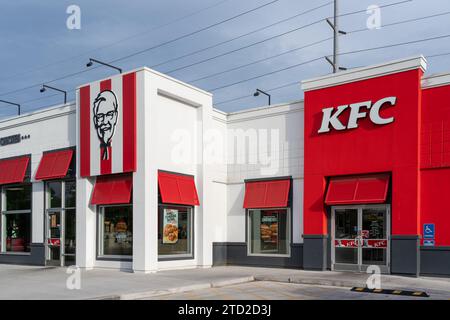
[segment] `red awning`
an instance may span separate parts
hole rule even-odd
[[[20,157],[9,159],[0,160],[0,185],[3,184],[20,183],[24,180],[29,161],[30,157],[28,156]]]
[[[276,208],[287,207],[288,203],[290,187],[290,179],[284,179],[282,180],[259,181],[251,182],[247,182],[245,188],[244,208]]]
[[[328,190],[326,195],[325,202],[328,205],[353,204],[378,203],[385,203],[389,185],[389,174],[377,174],[379,175],[344,177],[339,177],[331,178],[329,183]]]
[[[37,170],[35,178],[38,180],[42,180],[55,179],[62,178],[66,176],[73,156],[73,149],[68,149],[66,150],[56,151],[52,152],[44,153]]]
[[[100,205],[123,204],[127,204],[131,202],[132,182],[132,175],[107,175],[105,176],[98,176],[96,181],[92,195],[91,202],[92,205]]]
[[[190,176],[183,175],[158,171],[158,181],[161,198],[163,203],[177,204],[192,205],[199,205],[199,201],[194,179],[194,177]]]

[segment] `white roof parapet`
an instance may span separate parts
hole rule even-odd
[[[450,73],[439,73],[441,74],[437,74],[431,75],[422,79],[422,89],[426,89],[443,86],[448,85],[450,85]]]
[[[423,55],[422,55],[401,59],[370,66],[352,69],[324,76],[302,81],[301,86],[303,91],[307,91],[320,89],[334,86],[373,78],[420,68],[421,70],[425,72],[427,65],[427,61]]]

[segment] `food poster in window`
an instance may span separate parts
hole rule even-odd
[[[120,217],[116,223],[115,225],[110,225],[110,227],[114,226],[115,236],[115,242],[118,244],[126,243],[131,241],[132,240],[128,238],[131,237],[131,233],[129,231],[128,225],[126,220],[124,217]]]
[[[178,242],[178,210],[174,209],[164,209],[163,220],[163,244],[174,244]]]
[[[263,211],[261,217],[261,223],[260,227],[261,241],[264,245],[264,249],[277,249],[278,245],[278,211]]]

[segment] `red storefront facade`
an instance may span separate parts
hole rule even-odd
[[[352,262],[364,267],[364,259],[372,255],[376,250],[380,251],[379,264],[392,273],[420,275],[422,265],[429,263],[429,259],[448,259],[450,219],[445,200],[450,191],[450,86],[447,75],[423,79],[426,63],[422,56],[381,65],[353,70],[302,82],[305,93],[304,223],[304,268],[324,270],[338,266],[339,251],[344,251],[343,265]],[[377,211],[382,204],[384,213],[377,212],[385,229],[379,243],[382,248],[369,248],[363,238],[371,239],[364,227],[365,220],[364,211],[372,204]],[[340,248],[342,243],[338,238],[339,229],[335,219],[345,217],[340,228],[350,230],[357,240],[352,252]],[[424,246],[423,228],[431,223],[435,226],[432,241],[433,246]],[[379,182],[358,187],[357,180],[372,178]],[[383,181],[387,189],[383,197]],[[357,214],[359,206],[362,211],[362,217]],[[326,201],[329,196],[334,197],[332,202]],[[331,191],[334,182],[338,186]],[[356,196],[359,187],[361,195]],[[446,267],[441,265],[443,274]],[[342,238],[353,238],[348,235]]]

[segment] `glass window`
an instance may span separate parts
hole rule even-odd
[[[74,181],[66,181],[65,184],[65,207],[68,208],[75,208],[76,206],[76,182]]]
[[[61,208],[62,206],[62,185],[61,181],[56,181],[54,182],[49,182],[47,183],[48,187],[49,197],[49,207],[52,208]]]
[[[172,206],[160,205],[159,208],[158,233],[158,252],[159,256],[166,257],[175,256],[179,257],[181,256],[192,257],[192,247],[193,239],[192,234],[193,216],[191,207],[177,206]]]
[[[99,256],[132,256],[132,247],[133,235],[132,230],[133,226],[132,217],[132,206],[129,205],[125,206],[106,206],[100,208],[99,239]]]
[[[31,184],[25,185],[20,185],[4,188],[5,192],[6,202],[6,211],[23,210],[31,210]]]
[[[9,252],[30,252],[30,236],[31,232],[30,228],[31,224],[31,217],[30,213],[20,213],[16,214],[4,214],[4,236],[3,238],[5,245],[4,251]]]
[[[251,254],[280,254],[285,255],[289,254],[290,238],[289,240],[290,228],[289,224],[290,216],[289,210],[285,209],[278,209],[274,210],[249,210],[249,249]]]
[[[2,222],[1,237],[2,246],[1,248],[3,252],[30,252],[31,224],[31,184],[25,184],[23,185],[18,185],[5,187],[2,189],[4,200],[2,207],[1,224]]]
[[[72,210],[66,210],[65,215],[65,254],[70,255],[75,255],[76,251],[76,219],[75,210],[71,209]],[[71,259],[67,256],[65,261],[69,260],[73,261],[73,258]]]

